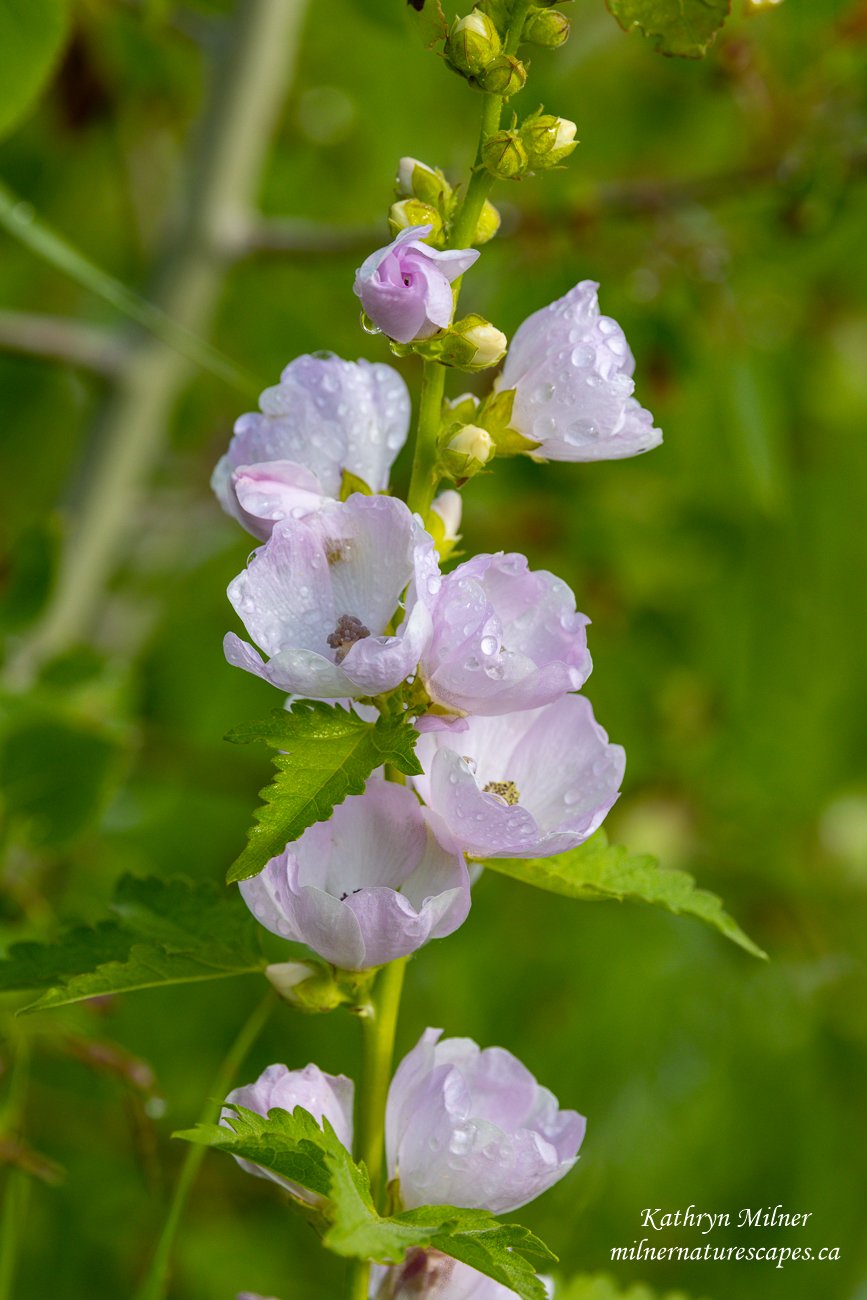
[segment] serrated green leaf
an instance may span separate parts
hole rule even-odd
[[[353,1162],[326,1119],[321,1126],[300,1106],[292,1112],[273,1108],[266,1117],[241,1106],[234,1106],[235,1114],[227,1119],[228,1126],[200,1124],[193,1129],[176,1132],[173,1137],[212,1147],[247,1160],[324,1198],[329,1196],[332,1178],[327,1162],[330,1156],[340,1161]]]
[[[259,945],[259,928],[237,896],[225,894],[209,884],[196,884],[183,880],[138,879],[127,876],[120,880],[112,907],[117,919],[107,920],[94,928],[74,927],[51,945],[28,942],[13,945],[0,965],[0,991],[46,988],[46,992],[25,1011],[40,1010],[81,1001],[91,997],[146,988],[223,978],[264,969],[267,962]]]
[[[225,738],[234,743],[263,742],[284,752],[274,760],[278,776],[260,794],[264,804],[253,813],[255,821],[248,834],[248,845],[232,865],[226,879],[231,883],[258,875],[269,861],[317,821],[326,820],[346,796],[362,793],[367,779],[375,769],[387,762],[408,776],[422,771],[414,752],[417,732],[404,717],[379,717],[375,723],[366,722],[351,710],[317,701],[296,701],[290,711],[276,709],[264,720],[235,727]]]
[[[0,76],[0,136],[7,134],[29,110],[43,88],[62,50],[69,24],[69,6],[66,0],[4,0],[0,6],[0,53],[2,60]]]
[[[568,852],[547,858],[530,860],[486,859],[483,864],[488,869],[557,894],[590,901],[598,900],[639,901],[661,906],[675,914],[694,917],[711,926],[752,955],[766,960],[767,954],[753,942],[724,910],[721,900],[710,892],[697,888],[692,877],[685,872],[660,867],[656,858],[647,854],[633,854],[624,846],[610,845],[603,829],[581,845]]]
[[[327,1225],[323,1237],[324,1245],[337,1255],[398,1265],[413,1248],[435,1249],[463,1262],[510,1288],[524,1300],[545,1300],[545,1291],[526,1255],[547,1263],[556,1260],[542,1242],[526,1229],[517,1224],[502,1224],[487,1211],[461,1209],[450,1206],[423,1207],[388,1217],[379,1216],[373,1203],[366,1168],[354,1161],[325,1119],[321,1128],[301,1106],[290,1112],[272,1108],[267,1118],[239,1106],[227,1125],[203,1125],[174,1134],[179,1138],[211,1146],[254,1163],[320,1197],[319,1210]]]
[[[609,10],[626,32],[639,28],[651,41],[655,50],[662,54],[693,58],[702,58],[731,11],[731,0],[607,0]]]

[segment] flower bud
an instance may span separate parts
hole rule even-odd
[[[470,314],[435,337],[416,343],[414,350],[427,360],[435,360],[443,365],[471,372],[489,368],[503,358],[507,344],[507,337],[483,317],[477,314]]]
[[[268,965],[265,969],[266,977],[282,998],[302,1012],[315,1014],[330,1011],[347,1001],[346,995],[339,986],[332,970],[320,962],[287,962]]]
[[[500,38],[492,19],[475,8],[470,14],[453,22],[445,42],[444,53],[446,61],[452,69],[467,77],[478,78],[488,65],[499,55],[501,47]]]
[[[495,454],[494,444],[489,433],[477,425],[468,424],[447,430],[445,436],[446,440],[441,453],[441,462],[445,470],[455,479],[462,480],[471,477],[480,471]]]
[[[568,39],[571,27],[570,21],[565,15],[554,9],[531,12],[525,22],[521,40],[549,48],[556,48],[564,44]]]
[[[577,128],[575,122],[549,114],[535,113],[525,120],[520,129],[520,136],[528,155],[530,166],[534,168],[549,168],[557,165],[573,152],[577,144],[576,135]]]
[[[396,181],[396,188],[399,198],[416,198],[439,210],[446,201],[451,198],[452,188],[441,171],[411,157],[404,157],[400,159]]]
[[[482,161],[489,172],[498,179],[517,179],[526,171],[529,161],[527,151],[517,131],[503,130],[487,138],[482,149]]]
[[[477,225],[473,241],[474,244],[484,244],[494,237],[499,229],[501,222],[500,214],[496,208],[489,200],[485,200]]]
[[[479,86],[486,92],[498,95],[505,99],[510,97],[522,89],[527,79],[526,70],[522,62],[513,55],[502,54],[491,61],[478,77]]]
[[[432,504],[426,522],[427,529],[434,539],[436,548],[441,560],[448,559],[460,539],[460,527],[462,511],[462,500],[459,492],[449,489],[437,495]]]
[[[420,241],[435,246],[441,242],[443,233],[443,222],[438,210],[428,203],[416,198],[406,198],[393,203],[389,211],[388,222],[392,235],[396,236],[401,231],[411,227],[430,226],[430,233]]]

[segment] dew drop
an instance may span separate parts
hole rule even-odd
[[[595,350],[590,346],[586,344],[580,344],[573,349],[571,356],[571,364],[577,368],[585,368],[591,365],[595,358]]]
[[[592,421],[585,419],[580,419],[571,423],[566,430],[564,436],[565,441],[573,445],[579,445],[586,440],[598,438],[600,432],[598,426]]]
[[[598,323],[598,327],[601,333],[605,335],[610,335],[619,331],[619,327],[616,321],[611,318],[604,316],[600,316]]]
[[[489,635],[482,638],[480,644],[480,648],[483,655],[488,656],[495,654],[498,648],[498,643],[495,637]]]
[[[466,660],[464,666],[466,670],[475,671],[480,667],[480,661],[476,656],[472,656]]]
[[[533,428],[534,437],[540,440],[551,437],[556,435],[557,427],[556,421],[551,416],[541,416],[534,419]]]
[[[545,383],[538,386],[531,395],[531,402],[538,405],[543,404],[551,400],[554,395],[555,389],[553,384],[549,383]]]

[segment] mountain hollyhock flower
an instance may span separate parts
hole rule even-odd
[[[596,831],[618,797],[626,761],[623,747],[609,743],[606,732],[596,723],[590,702],[583,696],[569,695],[542,708],[492,717],[471,717],[459,735],[446,731],[424,733],[416,745],[425,775],[411,778],[418,793],[444,822],[462,850],[476,857],[544,857],[576,847]]]
[[[227,1105],[238,1105],[266,1117],[271,1109],[281,1109],[291,1112],[300,1105],[321,1125],[323,1117],[331,1124],[338,1138],[348,1150],[352,1150],[354,1087],[353,1081],[343,1075],[335,1076],[324,1073],[313,1063],[300,1070],[290,1070],[283,1064],[275,1064],[266,1068],[255,1082],[232,1090],[225,1099]],[[315,1194],[268,1170],[242,1158],[234,1157],[243,1170],[251,1174],[279,1183],[296,1197],[312,1204],[318,1200]],[[227,1128],[234,1112],[224,1107],[219,1121]]]
[[[269,658],[266,663],[250,644],[230,632],[223,641],[227,661],[265,679],[283,691],[315,698],[339,698],[372,695],[394,688],[413,672],[431,633],[431,615],[426,605],[413,597],[412,608],[394,632],[388,631],[406,587],[425,592],[440,585],[432,540],[403,503],[396,498],[353,495],[344,503],[331,502],[301,519],[287,519],[276,524],[267,543],[254,552],[245,571],[229,584],[228,596],[251,636]]]
[[[409,1252],[402,1265],[390,1268],[374,1265],[371,1275],[370,1300],[414,1300],[418,1297],[427,1297],[433,1300],[513,1300],[515,1292],[474,1269],[435,1250],[417,1249]],[[553,1284],[550,1279],[539,1277],[548,1297],[553,1297]]]
[[[455,713],[493,715],[538,707],[582,686],[592,667],[586,641],[587,616],[576,612],[575,598],[567,584],[547,571],[530,571],[526,558],[518,554],[475,555],[444,578],[437,590],[435,582],[419,588],[419,599],[429,606],[434,632],[421,657],[420,675],[432,701]]]
[[[339,496],[344,470],[354,475],[376,493],[386,490],[392,462],[406,441],[410,418],[410,398],[403,379],[390,365],[345,361],[329,353],[299,356],[283,370],[279,384],[264,391],[260,399],[261,413],[250,413],[238,418],[227,454],[218,462],[211,484],[224,510],[263,541],[269,536],[275,521],[319,508],[325,499]]]
[[[464,922],[470,907],[469,880],[465,860],[451,843],[442,843],[432,828],[430,817],[407,787],[383,781],[370,781],[363,795],[350,797],[336,807],[330,821],[315,823],[281,855],[271,860],[260,875],[239,885],[245,902],[256,918],[276,935],[304,943],[339,969],[360,970],[382,965],[413,952],[429,940],[449,935]]]
[[[496,1214],[508,1213],[531,1201],[565,1175],[574,1166],[587,1122],[575,1111],[560,1111],[557,1101],[510,1052],[495,1047],[482,1051],[471,1039],[440,1039],[442,1030],[428,1029],[397,1069],[389,1090],[386,1113],[386,1143],[390,1178],[399,1178],[401,1200],[407,1209],[433,1203],[488,1210]]]
[[[562,298],[525,319],[514,336],[496,386],[499,395],[514,392],[509,428],[536,444],[530,454],[550,460],[583,461],[624,458],[650,450],[662,442],[662,432],[653,426],[653,417],[633,398],[635,362],[621,327],[612,318],[600,315],[597,297],[598,283],[583,280]]]
[[[463,274],[479,258],[478,250],[438,250],[421,241],[433,230],[429,224],[403,229],[390,244],[370,255],[357,271],[353,289],[361,301],[364,312],[381,331],[397,342],[406,343],[427,338],[451,324],[454,306],[451,282]]]

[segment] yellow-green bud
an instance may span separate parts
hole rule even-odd
[[[497,95],[505,99],[510,97],[522,89],[527,79],[526,69],[521,61],[513,55],[502,54],[489,63],[477,78],[479,85],[485,92]]]
[[[496,235],[501,223],[500,215],[497,209],[489,200],[485,200],[472,242],[474,246],[488,242]]]
[[[481,316],[469,315],[453,327],[475,350],[470,366],[464,368],[476,370],[486,369],[497,364],[504,357],[508,342],[506,335]]]
[[[572,153],[577,144],[576,135],[577,128],[575,122],[548,114],[537,113],[525,120],[520,129],[520,136],[528,155],[530,167],[543,168],[555,166]]]
[[[388,222],[392,235],[396,236],[400,231],[412,226],[432,226],[431,232],[421,240],[435,246],[442,242],[443,230],[443,222],[439,211],[427,203],[415,198],[407,198],[393,203],[389,211]]]
[[[400,159],[396,181],[396,189],[399,197],[419,199],[439,210],[452,196],[452,188],[441,171],[411,157],[404,157]]]
[[[482,151],[482,160],[487,170],[494,176],[500,179],[517,179],[527,170],[529,160],[526,148],[518,132],[506,130],[491,136],[485,141]]]
[[[340,989],[332,971],[322,963],[289,962],[268,965],[265,969],[267,979],[284,999],[303,1012],[314,1014],[331,1011],[347,1001],[345,993]]]
[[[564,44],[568,39],[571,27],[570,21],[565,15],[554,9],[548,9],[544,11],[531,12],[525,22],[521,40],[549,48],[556,48]]]
[[[467,77],[477,78],[500,53],[501,43],[497,29],[490,17],[475,8],[470,14],[453,22],[445,42],[444,53],[446,61],[452,69]]]
[[[445,471],[457,480],[463,480],[476,474],[485,466],[495,453],[493,440],[487,431],[476,425],[470,424],[447,430],[441,450],[440,460]]]

